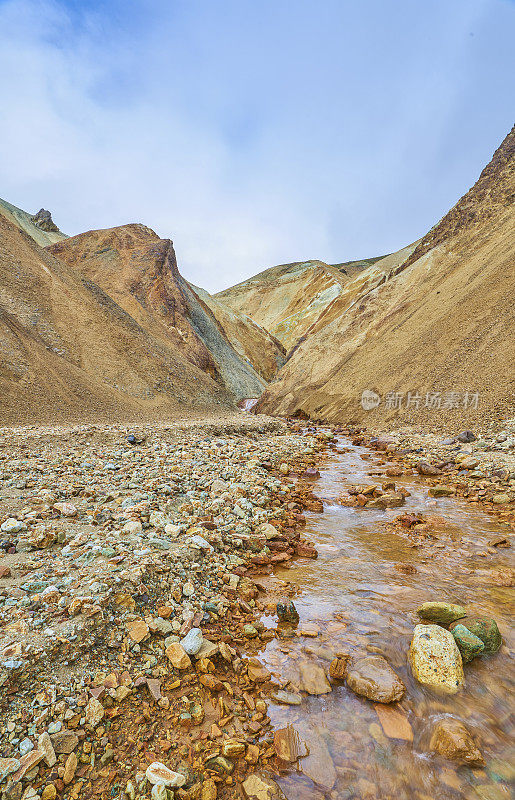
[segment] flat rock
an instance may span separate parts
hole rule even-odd
[[[332,690],[324,670],[321,666],[309,661],[304,661],[299,664],[301,688],[309,694],[314,695],[329,694]]]
[[[286,727],[278,729],[274,732],[274,748],[278,757],[284,761],[295,762],[300,758],[307,756],[309,752],[304,742],[302,741],[298,732],[291,724]]]
[[[242,785],[244,795],[247,800],[286,800],[285,796],[278,784],[269,777],[263,773],[258,774],[256,773],[246,778]]]
[[[421,683],[443,693],[452,694],[457,692],[464,684],[464,675],[461,655],[451,632],[437,625],[420,625],[415,626],[413,637],[409,649],[408,658],[414,677]]]
[[[351,690],[358,694],[376,702],[389,703],[401,699],[405,692],[404,685],[398,676],[383,657],[379,655],[371,655],[359,659],[353,662],[347,673],[347,684]]]
[[[286,705],[300,705],[302,701],[302,697],[299,694],[280,689],[279,689],[271,693],[271,699],[279,703]]]
[[[385,735],[390,738],[399,739],[409,741],[413,741],[413,730],[405,714],[400,708],[388,705],[380,704],[375,704],[374,707]]]

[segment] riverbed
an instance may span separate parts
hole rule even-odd
[[[294,601],[301,618],[298,630],[317,634],[272,639],[260,657],[280,684],[295,688],[299,662],[308,659],[328,669],[331,653],[344,652],[354,656],[378,653],[385,657],[408,688],[404,699],[396,705],[402,738],[386,733],[374,704],[352,693],[344,683],[334,682],[331,694],[304,697],[301,706],[270,704],[269,713],[275,729],[292,724],[306,743],[310,754],[282,772],[279,782],[288,800],[366,798],[405,800],[443,800],[454,798],[501,800],[508,797],[513,760],[510,696],[513,682],[513,641],[510,637],[510,619],[513,613],[513,591],[496,578],[496,570],[511,563],[511,549],[493,548],[487,543],[509,533],[509,527],[471,504],[452,498],[430,498],[427,483],[411,475],[395,479],[396,485],[410,491],[404,507],[385,510],[347,507],[337,501],[349,485],[385,482],[385,455],[354,445],[346,437],[338,437],[337,449],[329,454],[313,489],[324,502],[324,513],[307,513],[306,537],[314,542],[319,554],[318,560],[300,559],[274,576],[294,587]],[[472,613],[495,617],[505,643],[497,654],[478,658],[465,666],[465,689],[452,696],[439,696],[419,685],[411,675],[406,656],[420,604],[433,599],[461,603]],[[480,745],[487,766],[473,769],[447,762],[428,751],[429,732],[444,714],[462,719]],[[405,511],[441,517],[435,536],[421,547],[408,535],[384,525]],[[265,621],[274,626],[277,620],[271,616]]]

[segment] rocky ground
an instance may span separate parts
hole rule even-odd
[[[512,515],[515,501],[515,418],[506,421],[502,427],[496,426],[482,433],[466,430],[447,435],[428,433],[411,429],[394,430],[388,434],[368,432],[364,439],[373,447],[386,451],[403,464],[424,476],[429,477],[434,484],[433,494],[442,496],[446,493],[461,496],[472,502],[482,503],[501,514],[505,512]]]
[[[170,427],[129,429],[120,426],[3,430],[0,455],[0,672],[1,699],[0,797],[11,800],[66,798],[224,798],[241,796],[240,786],[250,798],[271,797],[276,788],[261,770],[275,753],[267,734],[266,696],[271,692],[270,675],[251,654],[274,633],[261,624],[262,588],[252,575],[270,572],[274,564],[290,560],[297,554],[316,557],[314,548],[302,539],[303,509],[320,509],[310,482],[317,451],[324,447],[325,434],[294,432],[281,422],[241,415],[229,422]]]

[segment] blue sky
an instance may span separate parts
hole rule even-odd
[[[274,264],[313,258],[336,262],[394,251],[424,234],[468,189],[514,122],[515,4],[510,0],[271,0],[67,0],[0,0],[0,196],[29,211],[47,207],[67,234],[137,221],[174,240],[181,271],[189,280],[214,292]]]

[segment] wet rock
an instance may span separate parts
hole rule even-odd
[[[405,504],[405,498],[403,494],[399,492],[388,492],[366,503],[366,508],[374,508],[383,509],[399,507]]]
[[[321,666],[309,661],[302,661],[299,666],[301,685],[301,689],[312,695],[318,695],[330,693],[332,690],[324,670]]]
[[[413,741],[413,731],[405,713],[401,709],[389,705],[375,704],[374,706],[383,730],[386,736],[390,738],[400,739],[408,741]]]
[[[160,762],[154,762],[145,770],[145,775],[148,781],[153,785],[161,785],[170,788],[178,788],[184,785],[186,781],[186,777],[180,773],[175,772],[170,769]]]
[[[282,599],[277,602],[276,610],[278,618],[282,622],[287,622],[293,625],[297,625],[299,622],[299,615],[293,602],[287,599]]]
[[[346,655],[338,656],[331,661],[329,669],[329,673],[331,677],[338,680],[342,680],[346,677],[350,656]]]
[[[383,657],[379,655],[371,655],[358,659],[352,663],[347,673],[347,684],[352,691],[371,700],[383,703],[389,703],[401,699],[405,692],[404,685],[398,676]]]
[[[409,649],[408,658],[414,677],[421,683],[443,693],[452,694],[457,692],[464,684],[464,675],[461,655],[452,635],[449,631],[437,625],[420,625],[415,626],[413,637]]]
[[[457,623],[452,629],[452,634],[459,648],[464,663],[468,663],[483,652],[485,647],[483,641],[469,631],[463,624]]]
[[[331,790],[335,784],[337,776],[332,758],[324,739],[317,730],[314,730],[307,725],[299,725],[297,727],[301,738],[309,751],[308,755],[304,757],[299,761],[297,766],[298,770],[324,789]]]
[[[467,628],[469,632],[481,640],[484,645],[484,654],[489,654],[496,653],[500,648],[502,644],[502,638],[497,625],[494,619],[488,617],[479,616],[475,617],[465,617],[460,623]],[[453,629],[455,626],[451,626]]]
[[[247,800],[286,800],[285,796],[277,783],[264,773],[256,774],[247,777],[242,786],[244,795]]]
[[[419,474],[429,476],[440,475],[442,472],[442,470],[424,460],[420,460],[416,465],[416,468]]]
[[[300,758],[307,756],[309,751],[304,742],[303,743],[298,732],[291,724],[286,727],[278,729],[274,732],[274,748],[278,757],[284,761],[295,762]]]
[[[451,496],[456,493],[455,488],[441,484],[438,485],[434,486],[429,489],[429,495],[433,497],[442,497]]]
[[[301,695],[291,692],[284,690],[280,689],[275,691],[271,693],[271,699],[279,703],[286,705],[301,705],[302,699]]]
[[[446,602],[430,601],[422,604],[417,610],[417,614],[423,621],[443,625],[447,625],[466,616],[466,611],[462,606]]]
[[[460,720],[447,716],[437,722],[431,734],[430,746],[430,750],[437,753],[447,759],[455,761],[461,764],[469,764],[484,765],[484,760],[470,733],[464,724]]]

